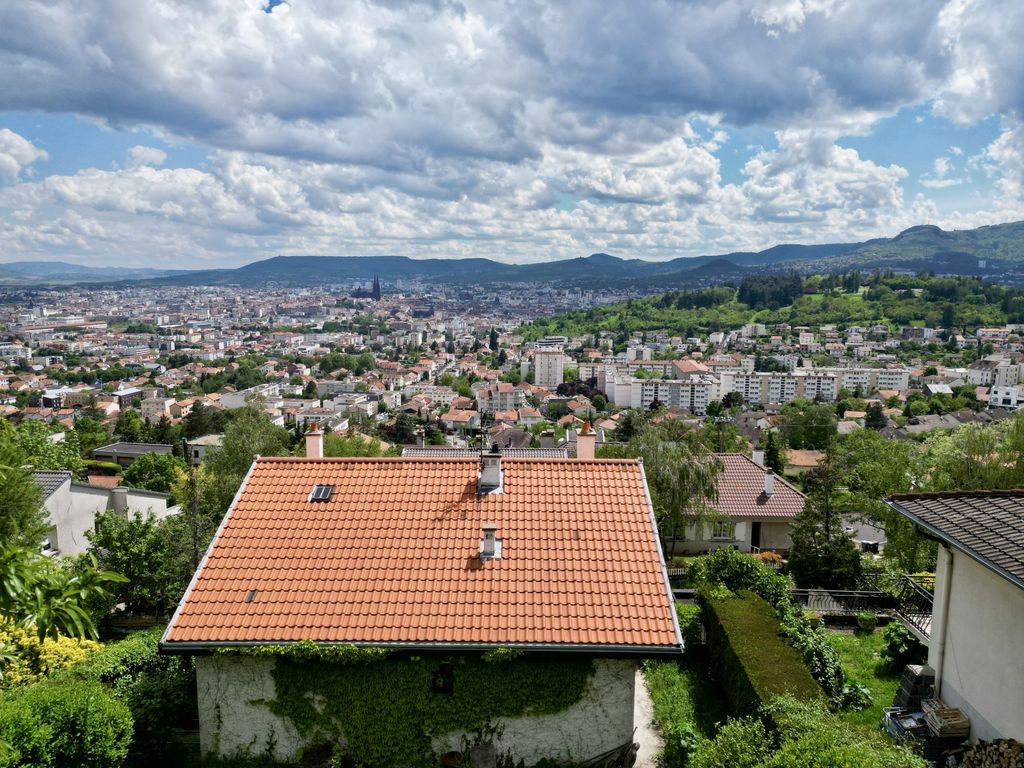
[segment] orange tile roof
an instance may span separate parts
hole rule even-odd
[[[303,640],[429,646],[434,644],[507,645],[677,652],[680,644],[641,465],[633,460],[503,460],[504,493],[476,497],[477,459],[346,458],[342,459],[261,458],[254,465],[164,637],[165,647],[201,647],[232,643],[271,643]],[[497,523],[502,558],[482,563],[479,554],[483,523]],[[314,484],[334,484],[333,498],[325,503],[307,501]]]
[[[749,519],[792,520],[802,511],[806,496],[776,474],[773,481],[773,494],[769,498],[764,492],[766,470],[743,454],[716,454],[723,468],[718,480],[718,499],[715,505],[717,511],[734,519]]]

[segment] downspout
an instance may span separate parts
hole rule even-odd
[[[935,685],[934,698],[940,699],[944,667],[947,629],[954,555],[948,543],[942,541],[942,549],[945,555],[946,566],[944,570],[942,584],[942,604],[940,608],[940,631],[936,641]]]

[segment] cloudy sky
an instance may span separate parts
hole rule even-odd
[[[920,222],[957,229],[1024,218],[1024,3],[1016,0],[423,0],[23,0],[0,4],[0,260],[59,259],[86,264],[191,267],[236,265],[279,254],[478,256],[521,262],[580,256],[597,251],[651,259],[762,248],[781,242],[833,242],[887,236]]]

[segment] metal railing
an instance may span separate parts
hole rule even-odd
[[[834,615],[853,615],[864,612],[884,612],[892,610],[895,606],[895,601],[892,595],[881,591],[834,590],[815,589],[795,589],[790,592],[795,601],[807,610]]]

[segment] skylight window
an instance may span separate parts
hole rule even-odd
[[[334,491],[335,485],[314,485],[308,501],[315,502],[321,501],[325,502],[330,500]]]

